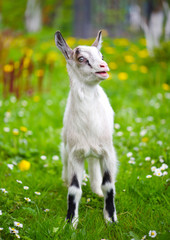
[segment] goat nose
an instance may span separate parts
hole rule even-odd
[[[107,65],[105,64],[101,64],[100,67],[103,68],[107,67]]]

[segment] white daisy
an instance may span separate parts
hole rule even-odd
[[[9,227],[10,233],[18,234],[20,232],[14,228]]]
[[[9,192],[5,190],[7,189],[3,188],[0,188],[1,191],[6,194],[7,193]]]
[[[44,155],[43,155],[39,157],[43,160],[46,160],[48,158]]]
[[[19,183],[22,184],[22,181],[20,180],[17,180],[15,181]]]
[[[23,224],[19,223],[21,222],[14,221],[14,226],[16,226],[22,228],[23,228]]]
[[[0,210],[0,215],[2,215],[2,210]]]
[[[27,197],[23,198],[28,202],[31,202],[31,199],[29,198],[25,198]]]
[[[140,131],[140,136],[142,136],[146,135],[147,131],[148,130],[144,129]]]
[[[49,209],[45,209],[44,212],[49,212],[50,210]]]
[[[3,128],[4,132],[10,132],[10,128],[9,127],[5,127]]]
[[[160,166],[160,170],[164,170],[168,168],[168,165],[164,163],[163,163],[161,167]]]
[[[14,235],[18,238],[19,238],[21,237],[17,234]]]
[[[147,175],[146,178],[152,178],[152,175]]]
[[[28,190],[30,188],[27,186],[22,187],[25,189],[23,190]]]
[[[52,160],[57,161],[59,160],[59,157],[56,155],[55,154],[52,158]]]
[[[12,170],[13,170],[14,165],[12,164],[7,164],[8,168]]]
[[[117,136],[123,136],[123,132],[119,131],[118,133],[117,131]]]
[[[162,158],[161,158],[158,160],[162,163],[164,163],[164,159]]]
[[[155,238],[157,234],[155,230],[150,230],[149,232],[149,236],[153,238]]]
[[[115,129],[120,129],[120,124],[116,123],[114,125]]]
[[[127,155],[127,157],[130,157],[134,154],[132,152],[128,152]]]
[[[0,228],[0,231],[4,230],[2,229],[4,228]]]
[[[138,147],[134,147],[133,150],[135,151],[139,151],[139,148]]]
[[[134,129],[130,126],[128,126],[127,128],[127,132],[128,130],[129,132],[133,130]]]
[[[150,161],[152,159],[150,157],[146,157],[145,160],[146,161]]]
[[[159,176],[159,177],[162,176],[162,173],[160,169],[158,167],[155,171],[154,175]]]
[[[161,146],[163,145],[163,142],[159,140],[158,142],[157,140],[157,144]]]
[[[154,166],[152,168],[151,166],[151,171],[154,172],[156,171],[154,170],[158,169]]]
[[[90,198],[89,199],[88,197],[87,202],[90,202]]]
[[[41,193],[39,192],[35,192],[36,195],[41,195]]]
[[[168,175],[168,173],[169,172],[165,171],[163,172],[163,176]]]

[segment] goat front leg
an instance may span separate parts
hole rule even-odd
[[[101,166],[103,174],[103,178],[102,185],[101,187],[104,195],[104,208],[103,210],[104,216],[106,223],[111,222],[117,222],[117,217],[115,203],[114,198],[115,200],[115,182],[117,167],[117,160],[116,155],[114,149],[113,150],[111,153],[107,154],[106,153],[104,157],[101,161]]]
[[[81,188],[83,173],[84,165],[83,160],[79,158],[78,160],[77,155],[78,154],[70,154],[68,161],[68,174],[69,184],[67,200],[68,202],[68,207],[66,220],[72,223],[74,228],[76,228],[78,223],[78,211],[79,203],[81,198],[82,192]]]

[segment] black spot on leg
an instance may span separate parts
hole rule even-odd
[[[71,222],[75,214],[75,211],[76,205],[74,201],[75,197],[74,195],[69,195],[68,198],[68,208],[66,220],[67,218],[68,222]]]
[[[114,215],[113,217],[114,211],[114,197],[113,190],[112,188],[109,192],[108,190],[106,201],[106,211],[107,211],[110,218],[112,218],[113,223],[114,221]]]
[[[74,186],[78,188],[79,188],[79,183],[75,174],[72,179],[72,181],[70,185],[70,186]]]
[[[104,174],[102,184],[103,185],[107,182],[111,182],[111,177],[108,171],[107,170]]]

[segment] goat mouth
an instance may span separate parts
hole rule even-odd
[[[109,76],[107,72],[105,71],[98,71],[100,72],[95,72],[96,75],[100,77],[105,79],[106,78]]]

